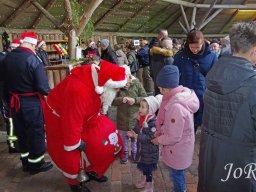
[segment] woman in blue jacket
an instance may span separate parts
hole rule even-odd
[[[194,29],[187,34],[186,42],[183,49],[182,49],[175,55],[173,64],[179,68],[180,74],[180,84],[184,86],[194,90],[199,99],[200,103],[200,107],[198,111],[194,115],[195,132],[197,130],[198,126],[200,126],[202,122],[203,104],[203,96],[206,87],[205,82],[205,77],[212,67],[215,62],[217,61],[217,57],[215,53],[210,50],[209,44],[205,41],[203,33],[200,30]]]

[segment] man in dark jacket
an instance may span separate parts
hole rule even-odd
[[[165,65],[169,65],[173,64],[173,53],[172,49],[173,47],[172,43],[172,39],[171,39],[167,37],[161,41],[161,47],[155,46],[153,46],[150,50],[151,59],[150,72],[152,78],[154,82],[154,94],[156,95],[160,94],[160,91],[156,84],[156,78],[159,72]]]
[[[204,95],[204,108],[199,159],[199,175],[198,192],[256,192],[256,177],[255,173],[256,163],[256,155],[255,157],[256,146],[256,72],[254,68],[256,61],[256,22],[249,22],[247,23],[238,23],[234,25],[230,31],[231,48],[233,52],[233,56],[221,57],[208,74],[206,78],[207,89]]]
[[[140,45],[141,47],[138,51],[137,55],[140,69],[139,68],[138,76],[141,77],[142,77],[142,81],[141,81],[148,95],[153,95],[154,90],[154,86],[152,78],[150,75],[150,71],[149,54],[149,46],[147,40],[143,39],[140,41]],[[139,74],[143,73],[142,74],[142,75]]]
[[[7,50],[0,53],[0,107],[1,109],[0,110],[2,114],[4,120],[7,133],[7,142],[9,150],[9,153],[14,153],[19,152],[18,141],[17,142],[16,132],[14,128],[12,120],[9,115],[9,104],[4,100],[3,95],[4,90],[3,79],[3,74],[1,74],[3,69],[3,61],[9,52],[10,52],[17,48],[20,44],[20,39],[18,38],[14,38],[10,44]]]
[[[42,109],[43,97],[48,94],[50,90],[47,78],[44,71],[42,61],[35,55],[35,49],[37,42],[37,38],[35,32],[25,32],[21,34],[23,43],[16,49],[7,55],[3,62],[3,67],[2,76],[4,84],[4,91],[6,100],[10,102],[10,107],[14,125],[18,139],[20,148],[22,165],[25,172],[29,171],[32,174],[47,171],[54,166],[50,162],[44,162],[45,144],[45,137],[43,113]]]
[[[117,56],[116,54],[110,46],[109,41],[108,39],[102,39],[101,42],[101,51],[102,49],[101,54],[101,59],[102,59],[114,64],[118,64]]]

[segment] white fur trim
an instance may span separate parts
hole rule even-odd
[[[12,43],[11,42],[10,47],[18,48],[17,47],[21,44]]]
[[[46,42],[42,40],[37,46],[39,48]]]
[[[30,43],[36,45],[37,45],[37,39],[29,37],[25,37],[23,40],[23,42]]]
[[[67,151],[72,151],[79,147],[81,143],[81,138],[78,143],[72,146],[68,146],[64,145],[64,150]]]
[[[184,90],[181,92],[175,95],[175,98],[179,99],[177,100],[182,100],[188,98],[191,94],[192,92],[193,91],[188,88],[184,87]]]
[[[125,86],[127,82],[127,78],[123,79],[125,80],[119,81],[114,81],[111,79],[110,79],[106,82],[104,86],[108,87],[109,88],[120,88]]]
[[[101,94],[103,93],[104,89],[104,88],[99,86],[95,86],[95,89],[96,93]]]

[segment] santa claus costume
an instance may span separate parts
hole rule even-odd
[[[80,167],[80,153],[77,149],[81,145],[81,141],[84,141],[86,145],[85,149],[86,159],[86,171],[90,170],[94,170],[99,176],[103,175],[109,166],[113,161],[115,156],[122,148],[122,142],[116,130],[116,126],[107,117],[100,115],[101,107],[101,95],[105,87],[114,88],[124,87],[127,81],[124,68],[123,68],[102,60],[100,70],[94,65],[88,65],[77,67],[72,70],[70,75],[54,88],[49,94],[47,100],[47,105],[45,111],[46,134],[47,140],[47,148],[48,152],[56,166],[64,175],[67,178],[72,190],[73,191],[83,191],[78,188],[74,190],[72,187],[78,186],[77,178]],[[87,159],[89,160],[90,166],[89,165]]]

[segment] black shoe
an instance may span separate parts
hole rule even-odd
[[[89,177],[90,180],[94,180],[98,182],[107,182],[108,180],[109,179],[105,176],[100,176],[102,177],[98,176],[98,174],[94,171],[89,171],[91,172],[86,172],[86,173]]]
[[[53,168],[53,164],[50,162],[43,162],[42,164],[37,167],[31,166],[29,167],[29,171],[31,175],[33,175],[41,172],[45,172]]]
[[[22,171],[24,172],[28,172],[29,170],[29,165],[28,160],[25,156],[25,158],[20,158],[20,159],[22,163]]]
[[[84,185],[80,186],[82,185],[70,185],[70,188],[72,192],[92,192]]]
[[[9,147],[9,154],[18,153],[19,153],[19,150],[15,148]]]

